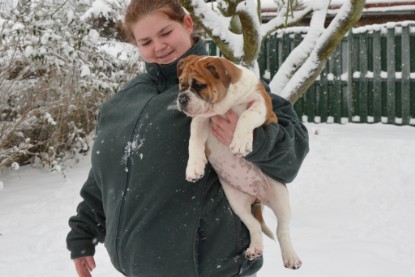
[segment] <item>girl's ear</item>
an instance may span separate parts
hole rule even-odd
[[[183,23],[185,27],[189,32],[190,33],[194,32],[193,31],[193,20],[190,15],[185,15],[183,19]]]

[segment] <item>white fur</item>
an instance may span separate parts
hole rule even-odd
[[[272,209],[278,219],[277,235],[280,245],[284,265],[289,268],[299,268],[302,262],[295,252],[290,239],[289,224],[291,215],[288,191],[286,185],[278,182],[265,175],[259,167],[242,158],[252,152],[254,129],[265,123],[267,111],[264,98],[257,89],[258,81],[254,73],[242,67],[238,67],[243,71],[240,81],[230,86],[226,96],[221,102],[213,105],[205,102],[200,98],[195,96],[191,98],[192,112],[191,135],[189,145],[189,158],[186,173],[187,180],[194,181],[202,177],[207,161],[205,154],[205,143],[210,151],[209,161],[217,172],[225,193],[233,210],[242,220],[250,232],[251,242],[245,254],[247,258],[252,259],[262,255],[263,247],[261,226],[251,213],[251,205],[257,200]],[[224,115],[231,108],[239,117],[230,149],[219,141],[210,130],[210,117],[214,115]],[[252,105],[247,108],[248,102]]]

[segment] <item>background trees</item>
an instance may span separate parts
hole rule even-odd
[[[20,0],[16,6],[12,4],[4,5],[0,17],[0,169],[34,162],[60,169],[66,160],[88,150],[88,136],[95,127],[95,120],[100,104],[132,76],[137,74],[140,61],[137,53],[132,46],[120,42],[110,35],[107,37],[101,36],[110,29],[105,25],[118,19],[108,12],[104,15],[112,20],[102,20],[103,5],[97,2],[94,9],[101,9],[100,14],[95,11],[89,2],[73,0],[58,0],[42,1]],[[112,6],[112,12],[118,7]]]
[[[29,163],[46,165],[59,170],[66,160],[88,150],[88,137],[94,129],[98,109],[102,102],[134,75],[140,72],[140,58],[133,47],[123,42],[117,25],[122,19],[123,10],[130,0],[49,0],[45,1],[27,0],[0,0],[0,170]],[[270,83],[272,91],[295,102],[306,90],[320,73],[336,45],[359,17],[365,0],[346,0],[340,11],[328,27],[324,26],[329,0],[314,1],[304,0],[277,0],[278,14],[266,23],[261,20],[261,0],[221,0],[209,3],[199,0],[179,0],[206,34],[215,42],[224,56],[233,61],[258,71],[257,61],[262,40],[278,29],[295,24],[307,16],[311,17],[307,33],[302,42],[288,57]]]

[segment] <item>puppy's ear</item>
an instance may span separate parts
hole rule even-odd
[[[220,78],[220,76],[214,64],[213,63],[209,63],[205,65],[207,66],[206,67],[213,76],[218,79]]]
[[[206,64],[206,67],[211,74],[217,79],[220,79],[223,83],[225,87],[228,87],[231,82],[231,77],[227,70],[226,66],[223,61],[219,58],[215,58],[213,61]]]

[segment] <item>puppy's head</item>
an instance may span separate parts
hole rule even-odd
[[[190,55],[178,62],[177,68],[179,80],[179,93],[177,103],[179,110],[190,116],[204,115],[211,116],[214,109],[214,105],[222,101],[226,96],[230,84],[238,80],[240,75],[239,70],[235,65],[224,58],[215,57]]]

